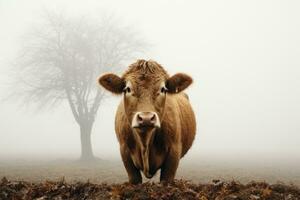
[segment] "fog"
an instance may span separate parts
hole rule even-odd
[[[300,24],[299,1],[254,0],[250,1],[178,1],[141,1],[137,0],[123,1],[108,0],[104,1],[63,1],[59,0],[49,1],[30,0],[26,1],[2,0],[0,4],[0,97],[6,97],[10,91],[12,64],[21,46],[23,36],[39,19],[44,10],[59,10],[69,16],[87,15],[92,16],[113,15],[123,23],[133,26],[150,45],[141,58],[155,60],[164,66],[169,73],[183,72],[192,75],[194,82],[187,92],[197,117],[197,135],[192,148],[186,157],[187,160],[210,155],[217,157],[230,156],[232,160],[240,158],[255,160],[258,156],[279,160],[292,161],[299,159],[300,145],[300,89]],[[79,129],[66,102],[57,107],[37,112],[33,104],[25,107],[19,105],[15,99],[0,101],[0,159],[12,159],[41,158],[45,159],[76,158],[80,156],[80,140]],[[118,143],[114,131],[114,115],[121,98],[117,96],[112,96],[101,103],[92,132],[92,145],[95,156],[104,159],[120,159]],[[129,60],[124,66],[120,66],[123,70],[136,60]]]

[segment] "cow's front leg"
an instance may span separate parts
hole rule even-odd
[[[180,149],[175,147],[174,147],[170,149],[167,157],[161,169],[160,181],[165,184],[166,183],[168,183],[174,181],[180,158]]]
[[[136,168],[130,156],[130,153],[127,147],[124,146],[120,148],[121,155],[123,163],[127,172],[129,180],[129,183],[133,184],[137,184],[142,183],[142,177],[139,169]]]

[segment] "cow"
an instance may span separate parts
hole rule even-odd
[[[139,60],[129,66],[129,67],[121,77],[113,73],[108,73],[104,74],[98,78],[98,83],[106,89],[114,94],[120,95],[123,94],[123,98],[118,107],[115,118],[115,130],[120,147],[121,158],[128,175],[129,183],[134,184],[142,183],[141,170],[146,178],[152,178],[160,168],[161,171],[160,178],[161,183],[168,183],[173,181],[179,164],[179,160],[185,155],[192,145],[196,131],[196,123],[195,116],[187,95],[183,92],[193,81],[189,75],[182,73],[178,73],[170,77],[163,67],[153,60]]]

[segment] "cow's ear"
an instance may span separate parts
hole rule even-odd
[[[188,86],[192,84],[193,80],[189,75],[182,73],[178,73],[167,79],[166,83],[166,87],[167,87],[169,93],[178,93],[182,91],[188,87]]]
[[[98,83],[106,89],[111,92],[115,94],[120,94],[122,93],[125,86],[125,81],[123,79],[116,75],[112,73],[102,74],[98,79]]]

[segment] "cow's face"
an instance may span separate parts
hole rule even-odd
[[[141,60],[130,66],[128,71],[121,77],[111,73],[102,75],[99,79],[99,83],[105,88],[115,94],[123,94],[125,112],[131,127],[138,136],[144,138],[141,140],[143,147],[150,143],[152,133],[157,128],[161,127],[166,100],[168,96],[182,91],[192,83],[192,78],[185,74],[179,73],[171,77],[169,77],[165,71],[160,65],[153,61],[147,61]]]
[[[125,79],[124,97],[124,106],[127,117],[128,118],[132,128],[137,129],[143,129],[143,130],[155,128],[160,128],[161,124],[161,120],[164,113],[165,104],[167,96],[167,90],[164,78],[158,79],[146,79],[137,81],[130,77]]]

